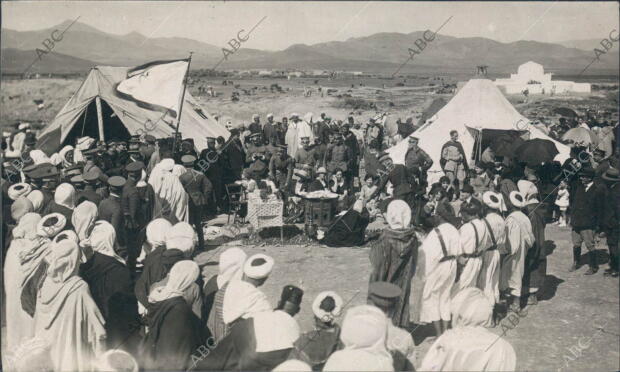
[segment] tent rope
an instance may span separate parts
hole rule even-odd
[[[81,137],[83,137],[84,136],[85,124],[86,119],[88,111],[88,106],[84,111],[84,115],[82,127],[81,133]]]

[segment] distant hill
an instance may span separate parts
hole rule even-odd
[[[94,62],[54,52],[52,52],[38,56],[36,50],[19,50],[11,48],[2,49],[0,64],[3,73],[15,73],[20,74],[24,73],[29,66],[28,72],[33,73],[68,73],[88,71],[92,67],[96,65]]]
[[[527,41],[504,43],[484,38],[458,38],[438,34],[425,48],[402,68],[402,73],[428,72],[433,73],[474,71],[476,65],[488,65],[489,74],[503,74],[514,73],[519,65],[530,60],[540,63],[550,72],[566,74],[577,74],[594,59],[593,49],[600,40],[564,41],[565,45]],[[231,55],[219,65],[217,69],[300,69],[355,70],[391,74],[410,57],[408,48],[415,48],[415,41],[424,36],[422,31],[407,33],[379,33],[368,36],[311,45],[296,44],[280,51],[265,51],[243,48]],[[53,52],[100,64],[134,66],[151,60],[183,58],[193,50],[192,68],[211,68],[223,58],[222,47],[186,38],[148,38],[136,32],[123,35],[115,35],[106,33],[77,21],[56,45]],[[46,30],[26,31],[2,30],[1,47],[29,51],[42,47],[42,41],[49,37],[54,29],[64,30],[71,22],[67,21],[55,27]],[[620,47],[616,47],[587,69],[587,74],[618,73]]]
[[[588,51],[592,51],[596,48],[601,48],[601,39],[584,39],[582,40],[571,40],[559,42],[557,44],[561,45],[568,48],[574,48]]]

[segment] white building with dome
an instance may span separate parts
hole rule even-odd
[[[496,79],[494,83],[507,94],[519,94],[526,90],[531,94],[544,94],[549,95],[573,92],[580,93],[591,93],[591,85],[588,83],[577,83],[570,81],[552,81],[552,73],[545,73],[543,66],[532,61],[529,61],[519,66],[518,70],[516,74],[511,74],[511,77],[507,79]]]

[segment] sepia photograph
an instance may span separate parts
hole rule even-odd
[[[620,371],[620,103],[620,3],[616,1],[208,1],[18,0],[0,2],[1,255],[1,371],[13,372],[404,371]]]

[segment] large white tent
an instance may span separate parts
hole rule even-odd
[[[433,165],[429,171],[429,181],[435,181],[443,174],[440,163],[442,145],[450,139],[449,132],[455,129],[459,134],[459,139],[463,146],[465,153],[469,158],[468,163],[472,165],[476,135],[485,129],[494,130],[519,131],[525,139],[541,138],[549,140],[554,142],[559,153],[554,160],[562,162],[570,156],[570,148],[554,140],[532,125],[530,121],[519,113],[502,94],[490,79],[472,79],[466,83],[448,103],[412,135],[420,139],[419,145],[433,160]],[[404,164],[408,143],[406,139],[387,150],[395,164]]]
[[[112,140],[139,134],[150,134],[157,138],[170,137],[175,133],[176,120],[167,114],[139,105],[136,101],[125,99],[117,93],[116,86],[127,77],[128,67],[95,66],[90,72],[76,93],[72,96],[50,124],[42,130],[36,147],[49,155],[67,144],[74,144],[77,137],[88,135],[97,139]],[[206,137],[229,137],[229,132],[203,109],[187,90],[186,90],[179,128],[183,138],[193,138],[195,146],[200,150],[207,147]]]

